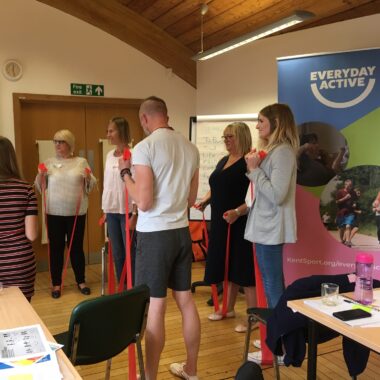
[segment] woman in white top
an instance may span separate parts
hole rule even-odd
[[[54,136],[53,140],[56,152],[56,157],[47,159],[44,163],[47,170],[39,169],[35,184],[40,193],[42,189],[42,181],[46,181],[46,206],[48,233],[50,248],[50,267],[52,282],[52,298],[59,298],[61,294],[62,272],[64,261],[64,253],[65,245],[69,246],[71,238],[73,234],[70,258],[78,288],[82,294],[89,295],[91,291],[85,282],[85,258],[83,248],[83,244],[88,198],[87,194],[93,189],[96,183],[96,178],[92,175],[87,159],[73,156],[75,137],[69,130],[60,130]],[[73,230],[76,215],[78,215],[74,231]]]
[[[115,265],[118,280],[120,280],[125,260],[125,245],[126,241],[125,230],[125,215],[126,209],[125,186],[123,181],[120,177],[120,173],[118,160],[123,154],[125,148],[129,148],[130,138],[130,133],[128,121],[122,117],[115,117],[110,120],[107,129],[107,136],[109,143],[117,147],[108,153],[106,159],[104,175],[104,185],[102,199],[102,209],[106,216],[108,236],[111,243],[113,257]],[[132,199],[128,197],[128,207],[130,219],[130,230],[135,230],[137,218],[137,206],[132,203]]]

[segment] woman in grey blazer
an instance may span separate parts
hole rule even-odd
[[[261,159],[259,153],[252,151],[245,156],[247,167],[247,176],[254,185],[255,191],[255,202],[249,214],[245,232],[245,239],[255,243],[257,260],[262,277],[268,307],[274,308],[284,290],[283,261],[282,253],[284,243],[294,243],[296,239],[296,225],[295,202],[296,178],[297,172],[296,153],[299,146],[299,137],[291,109],[286,104],[272,104],[260,110],[257,127],[259,135],[259,148],[264,150],[267,154],[265,158]]]

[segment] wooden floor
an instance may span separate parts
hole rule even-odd
[[[239,334],[233,331],[235,325],[245,314],[244,296],[239,295],[236,309],[238,316],[234,319],[229,319],[217,322],[208,321],[207,316],[212,310],[206,303],[209,297],[209,288],[201,287],[196,289],[195,298],[201,319],[202,329],[202,337],[199,358],[199,379],[206,380],[233,379],[237,369],[241,365],[244,341],[244,334]],[[79,302],[87,297],[80,294],[75,285],[71,270],[69,270],[63,296],[57,300],[50,298],[49,278],[46,272],[37,274],[36,287],[36,293],[32,300],[32,305],[53,334],[67,330],[68,321],[72,308]],[[166,344],[161,357],[158,379],[176,379],[168,371],[170,363],[184,360],[185,356],[179,314],[171,298],[169,298],[166,320]],[[344,361],[341,348],[341,339],[339,338],[318,346],[318,379],[350,379]],[[111,379],[127,379],[128,366],[127,353],[125,352],[112,359]],[[89,265],[86,272],[88,283],[92,290],[92,296],[100,295],[101,283],[101,265]],[[359,376],[359,380],[370,379],[380,379],[380,356],[372,352],[365,372]],[[84,379],[104,379],[105,362],[95,365],[77,367],[79,372]],[[286,380],[306,379],[306,371],[307,359],[301,368],[287,367],[280,367],[281,379]],[[193,280],[200,280],[203,276],[204,268],[202,263],[195,263],[193,269]],[[274,379],[273,367],[264,367],[264,379]],[[258,338],[258,330],[253,330],[253,338]]]

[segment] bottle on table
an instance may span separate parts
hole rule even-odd
[[[373,270],[374,260],[372,254],[361,253],[356,256],[356,281],[354,295],[355,300],[363,304],[371,304],[373,301]]]

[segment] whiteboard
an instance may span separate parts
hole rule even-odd
[[[190,117],[190,139],[198,148],[200,155],[200,162],[199,185],[197,199],[196,203],[201,200],[209,190],[209,177],[214,170],[217,164],[222,157],[228,155],[222,138],[224,129],[232,122],[239,121],[246,123],[250,127],[252,138],[252,148],[256,148],[258,141],[258,134],[256,129],[257,119],[257,115],[247,118],[239,118],[234,115],[228,115],[228,117],[222,120],[218,120],[218,115],[209,115],[200,117]],[[189,220],[202,220],[202,213],[194,208],[190,208]],[[205,210],[205,216],[206,220],[210,220],[211,214],[210,205]]]

